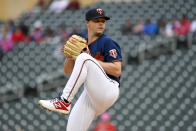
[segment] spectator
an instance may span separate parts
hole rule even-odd
[[[54,32],[50,27],[46,27],[45,32],[45,37],[53,37],[54,36]]]
[[[42,42],[44,38],[44,34],[41,21],[37,20],[39,21],[37,21],[34,23],[34,27],[33,31],[31,35],[31,40],[37,42],[37,43],[41,43]]]
[[[54,36],[54,32],[50,27],[46,27],[45,31],[44,32],[44,41],[48,43],[52,43]]]
[[[171,18],[170,22],[167,23],[165,29],[165,35],[168,37],[173,37],[175,35],[175,31],[177,27],[178,28],[180,24],[176,16],[177,15],[173,15],[172,20]]]
[[[0,35],[0,39],[2,39],[3,36],[6,36],[6,39],[11,39],[12,33],[10,30],[9,26],[10,25],[6,24],[2,27]]]
[[[33,13],[39,13],[47,9],[52,0],[38,0],[38,1],[35,6],[33,10]]]
[[[170,22],[166,24],[165,31],[165,35],[166,37],[170,37],[174,36],[174,33],[172,24]]]
[[[38,0],[37,4],[35,4],[41,8],[44,8],[45,4],[45,0]]]
[[[45,3],[45,1],[43,0],[38,0],[38,1],[33,10],[34,13],[39,13],[43,10]]]
[[[68,4],[68,0],[53,0],[49,7],[49,11],[55,12],[58,13],[62,12],[63,10],[67,8]]]
[[[156,35],[158,30],[157,27],[156,23],[153,22],[149,19],[147,19],[144,25],[144,34],[149,35]]]
[[[183,13],[181,20],[180,19],[180,23],[179,26],[175,28],[175,31],[176,35],[181,36],[181,35],[184,36],[188,34],[190,30],[191,23],[190,22]]]
[[[22,28],[16,27],[15,31],[12,33],[12,38],[11,38],[13,42],[18,43],[24,40],[24,35],[21,29]]]
[[[165,34],[165,30],[166,24],[164,19],[162,18],[158,20],[158,34],[164,36]]]
[[[184,14],[183,14],[180,20],[179,25],[179,26],[174,29],[176,30],[174,30],[177,37],[177,40],[178,48],[183,47],[186,45],[189,47],[191,47],[192,42],[188,40],[191,40],[189,39],[188,38],[188,33],[190,32],[190,28],[191,24],[189,20],[188,20]]]
[[[133,28],[133,32],[135,35],[139,35],[143,34],[144,29],[144,25],[142,21],[141,20],[137,22],[137,23]]]
[[[14,32],[16,27],[13,20],[8,20],[7,24],[8,26],[9,32],[12,32],[10,33]]]
[[[191,32],[195,32],[196,30],[196,20],[193,20],[191,24],[190,30]]]
[[[14,46],[13,43],[12,39],[11,38],[11,32],[10,34],[9,29],[7,25],[3,27],[1,31],[0,38],[0,48],[1,52],[0,50],[1,54],[1,58],[3,54],[4,53],[5,53],[12,50]]]
[[[26,25],[25,25],[23,21],[20,21],[19,24],[20,25],[18,25],[25,37],[28,36],[29,31],[29,27]]]
[[[127,35],[132,33],[132,27],[133,29],[132,24],[132,23],[130,19],[128,19],[124,22],[126,23],[122,26],[121,31],[123,35]]]
[[[71,0],[68,5],[66,9],[69,9],[76,10],[80,9],[80,4],[78,0]]]
[[[116,131],[116,128],[115,127],[110,121],[111,116],[110,115],[108,112],[106,112],[102,114],[100,118],[100,122],[97,123],[94,128],[94,131]]]
[[[196,39],[196,20],[192,21],[191,25],[190,30],[193,34],[193,38]]]

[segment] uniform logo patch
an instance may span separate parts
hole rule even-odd
[[[101,15],[103,12],[103,10],[99,8],[98,10],[97,8],[97,13],[99,13]]]
[[[115,58],[117,57],[117,54],[116,49],[113,49],[109,51],[110,55],[111,56]]]

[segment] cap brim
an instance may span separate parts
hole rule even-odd
[[[106,20],[110,20],[110,17],[105,17]]]
[[[94,17],[90,19],[87,20],[92,20],[98,18],[105,18],[105,20],[110,20],[110,17],[104,16],[105,17],[101,16],[96,16],[98,17]]]

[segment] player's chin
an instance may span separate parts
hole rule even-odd
[[[103,31],[97,31],[96,34],[96,36],[100,36],[105,32]]]
[[[99,36],[98,37],[102,35],[104,33],[97,33],[99,32],[95,33],[95,36]]]

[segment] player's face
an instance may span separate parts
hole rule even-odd
[[[98,36],[102,35],[105,29],[105,22],[106,22],[105,18],[98,18],[91,20],[87,22],[87,26],[89,30],[93,33],[94,33],[94,35]]]

